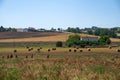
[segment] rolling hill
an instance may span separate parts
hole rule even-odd
[[[69,35],[74,34],[72,33],[65,33],[51,32],[45,32],[39,33],[41,32],[37,33],[32,32],[26,33],[14,33],[8,32],[10,33],[0,33],[0,42],[52,42],[61,41],[65,42],[67,39]],[[120,42],[120,39],[111,38],[111,41],[114,42]],[[86,36],[93,37],[93,35],[81,34],[79,35],[82,36]]]

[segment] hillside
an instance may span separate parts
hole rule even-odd
[[[63,41],[63,42],[67,40],[68,36],[72,34],[73,33],[62,33],[50,32],[36,33],[30,32],[28,33],[0,33],[0,42],[50,42]],[[111,38],[112,42],[120,42],[120,39]],[[82,36],[87,36],[94,37],[92,35],[82,34],[79,35]]]
[[[24,38],[38,37],[52,36],[59,35],[57,34],[61,34],[63,33],[53,32],[0,32],[0,39],[11,39]]]

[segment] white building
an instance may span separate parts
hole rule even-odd
[[[17,29],[17,32],[28,32],[28,29],[26,28],[22,29],[24,28],[21,28]]]
[[[93,41],[98,42],[98,37],[89,37],[85,36],[87,37],[81,37],[80,40],[85,41]]]

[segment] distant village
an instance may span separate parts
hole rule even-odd
[[[37,29],[36,29],[33,27],[30,27],[26,28],[16,28],[17,32],[66,32],[66,30],[64,30],[61,28],[56,29],[52,28],[49,30],[43,28]]]

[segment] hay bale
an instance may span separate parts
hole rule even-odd
[[[13,58],[13,54],[12,55],[11,53],[10,58]]]
[[[107,47],[110,49],[112,49],[112,46]]]
[[[80,52],[83,52],[83,50],[80,50]]]
[[[47,57],[48,58],[51,56],[48,54]]]
[[[48,52],[50,52],[50,49],[48,49]]]
[[[52,48],[53,51],[57,49],[56,48]]]
[[[89,49],[88,47],[87,51],[91,51],[90,47]]]
[[[9,55],[7,55],[7,59],[9,59]]]
[[[1,57],[4,59],[4,56]]]
[[[27,54],[26,57],[27,58],[28,58]]]
[[[37,49],[38,52],[40,52],[40,49]]]
[[[74,52],[77,52],[77,50],[74,50]]]
[[[14,50],[14,53],[18,52],[16,51],[18,50]]]
[[[42,49],[42,47],[39,48]]]
[[[72,52],[71,48],[70,50],[69,48],[69,52]]]
[[[17,54],[16,56],[15,54],[15,58],[18,58]]]
[[[26,48],[29,49],[28,45]]]
[[[117,49],[117,52],[120,52],[120,49]]]
[[[30,49],[33,50],[33,48]]]

